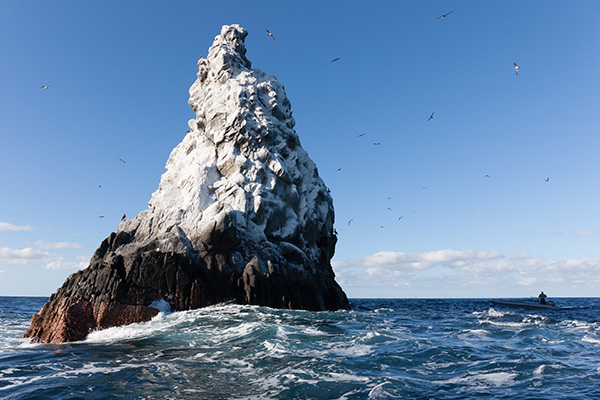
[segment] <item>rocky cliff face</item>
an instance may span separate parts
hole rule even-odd
[[[59,342],[83,339],[91,330],[149,320],[159,311],[151,305],[158,300],[165,300],[173,310],[192,309],[226,301],[274,307],[313,310],[349,309],[347,297],[335,281],[330,263],[336,243],[332,200],[326,187],[295,133],[290,103],[281,84],[273,77],[251,67],[244,44],[247,31],[238,25],[223,26],[220,36],[215,38],[207,57],[199,59],[197,79],[190,89],[190,105],[196,113],[196,118],[189,121],[190,132],[171,153],[158,189],[152,196],[148,208],[131,220],[126,220],[97,249],[88,268],[71,276],[33,319],[26,336],[45,342]]]

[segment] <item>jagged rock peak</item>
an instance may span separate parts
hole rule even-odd
[[[233,72],[234,69],[251,69],[251,63],[246,57],[245,39],[249,33],[244,28],[239,25],[236,24],[232,25],[226,25],[222,27],[220,35],[216,36],[210,49],[207,57],[211,64],[217,67],[222,66],[229,69]]]
[[[295,124],[284,88],[274,77],[256,69],[249,69],[250,62],[246,59],[243,40],[248,33],[238,25],[224,26],[216,38],[207,58],[198,62],[198,78],[190,89],[190,105],[196,112],[196,118],[189,121],[190,132],[171,154],[158,189],[153,195],[147,210],[120,225],[119,231],[133,233],[136,243],[152,241],[151,247],[180,252],[205,250],[207,243],[215,243],[215,230],[235,228],[235,239],[230,231],[228,237],[236,242],[269,243],[296,252],[296,256],[314,263],[328,263],[333,254],[336,239],[333,233],[334,214],[332,199],[314,164],[300,145],[300,141],[293,128]]]

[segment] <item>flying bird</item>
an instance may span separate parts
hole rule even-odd
[[[41,88],[46,89],[50,88],[49,87],[49,85],[44,85],[42,86],[41,87]]]
[[[125,160],[124,160],[120,158],[119,160],[123,163],[126,163]]]
[[[451,11],[438,17],[437,19],[443,19],[447,17],[447,16],[453,12],[454,11]]]
[[[516,75],[518,75],[520,67],[518,66],[516,62],[513,62],[514,66],[514,68]]]
[[[273,34],[267,29],[266,28],[266,32],[268,33],[268,37],[269,35],[274,41],[275,39],[275,38]]]
[[[106,218],[102,215],[101,215],[97,218]]]
[[[429,120],[433,119],[434,115],[435,112],[432,112],[427,121],[431,121]]]
[[[340,166],[337,170],[337,171],[341,171],[342,169]]]
[[[381,142],[374,142],[373,145],[377,146],[381,145]]]
[[[545,179],[545,182],[549,182],[549,177]]]
[[[333,59],[332,58],[331,63],[332,63],[337,61],[341,59],[341,57],[338,57]]]
[[[366,133],[362,133],[357,136],[362,137],[366,135]]]
[[[401,216],[397,219],[400,220],[404,217],[402,216]]]
[[[350,225],[353,220],[354,219],[350,219],[348,222],[349,227]]]
[[[488,174],[487,174],[483,177],[486,178],[490,178],[491,180],[491,176]]]

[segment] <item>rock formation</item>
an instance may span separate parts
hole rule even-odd
[[[335,280],[330,263],[337,239],[334,233],[334,211],[330,194],[295,133],[290,103],[281,84],[274,77],[252,68],[243,43],[248,32],[238,25],[223,26],[205,58],[199,59],[197,79],[191,87],[189,103],[197,117],[189,122],[190,130],[181,143],[172,151],[158,189],[152,196],[148,208],[131,220],[122,220],[117,231],[104,240],[91,259],[89,267],[72,275],[33,318],[26,336],[42,342],[59,342],[80,340],[93,330],[149,320],[159,312],[152,303],[164,299],[172,310],[188,310],[227,301],[280,308],[315,310],[349,309],[347,297]]]

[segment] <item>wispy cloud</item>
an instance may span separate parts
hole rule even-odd
[[[424,253],[380,252],[352,261],[338,262],[332,263],[337,279],[343,287],[362,295],[400,297],[404,292],[408,296],[466,296],[481,295],[485,297],[503,295],[521,290],[528,292],[552,287],[561,289],[570,288],[574,294],[579,287],[592,290],[592,286],[600,284],[600,259],[578,259],[550,260],[534,257],[527,253],[504,255],[498,252],[468,250],[464,251],[446,249]]]
[[[61,257],[58,259],[50,262],[45,265],[44,268],[54,270],[78,270],[85,269],[89,264],[89,258],[82,256],[77,256],[73,262],[66,261]]]
[[[0,231],[30,231],[34,229],[30,226],[28,225],[22,226],[17,226],[10,223],[0,221]]]
[[[17,249],[12,249],[5,246],[0,246],[0,263],[5,264],[19,265],[38,262],[43,262],[52,260],[58,257],[54,254],[31,248]]]
[[[89,262],[89,258],[82,256],[76,256],[74,261],[66,261],[63,256],[58,254],[40,250],[28,247],[23,249],[12,249],[5,246],[0,246],[0,264],[9,265],[41,264],[45,268],[55,270],[79,270],[87,267]]]
[[[39,240],[32,244],[34,248],[43,249],[53,249],[76,248],[80,248],[83,246],[82,245],[78,243],[58,242],[47,242],[40,240]]]
[[[576,237],[584,237],[591,236],[597,233],[596,231],[588,230],[582,230],[576,234]]]

